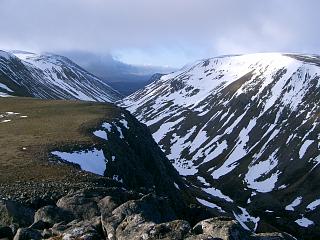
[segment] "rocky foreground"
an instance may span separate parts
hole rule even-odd
[[[127,190],[122,187],[117,187],[103,188],[99,187],[79,190],[70,192],[61,198],[54,204],[36,208],[22,204],[18,202],[7,200],[0,200],[0,239],[13,239],[17,240],[34,239],[49,239],[53,240],[62,239],[84,239],[88,240],[101,239],[115,240],[130,239],[183,239],[194,240],[219,239],[228,240],[261,239],[265,240],[270,239],[295,239],[289,235],[278,233],[258,234],[254,234],[245,230],[234,220],[224,217],[220,217],[212,218],[201,221],[192,227],[189,222],[184,220],[179,220],[175,211],[171,206],[167,198],[157,196],[151,193],[145,194]]]

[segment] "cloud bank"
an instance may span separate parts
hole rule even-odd
[[[152,64],[172,65],[201,58],[224,54],[230,54],[271,51],[320,53],[318,18],[318,9],[320,9],[320,1],[316,0],[188,0],[27,0],[0,0],[0,49],[19,49],[37,51],[65,51],[76,50],[104,54],[111,52],[126,61],[137,62]]]

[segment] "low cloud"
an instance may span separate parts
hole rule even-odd
[[[178,58],[172,62],[223,54],[274,51],[319,53],[320,49],[317,12],[320,7],[320,2],[316,0],[267,0],[263,1],[251,0],[160,0],[36,0],[0,0],[0,49],[20,49],[38,51],[63,51],[78,50],[105,54],[109,52],[117,52],[125,58],[126,52],[139,51],[150,59],[155,58],[163,51],[171,52],[170,57],[176,53]],[[166,61],[161,57],[161,62]]]

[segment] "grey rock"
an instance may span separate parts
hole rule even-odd
[[[201,234],[213,237],[214,238],[219,238],[225,240],[249,240],[250,238],[250,232],[247,231],[243,229],[237,221],[230,219],[232,218],[220,217],[216,217],[218,218],[213,218],[204,220],[198,223],[193,229],[193,233],[196,234],[200,235]]]
[[[41,234],[42,236],[42,238],[46,239],[53,236],[53,233],[51,229],[44,229]]]
[[[113,206],[107,206],[105,209],[106,204],[113,202],[112,205],[114,204],[119,205],[124,202],[130,199],[136,199],[138,195],[129,191],[123,190],[120,188],[96,188],[92,187],[92,188],[83,189],[75,192],[71,192],[67,195],[59,199],[56,205],[61,209],[67,212],[72,213],[74,219],[89,220],[100,215],[101,214],[100,210],[104,207],[104,211],[108,211],[107,209]],[[106,197],[112,195],[112,200],[107,198],[104,200],[102,199]],[[103,202],[106,201],[106,203]]]
[[[106,216],[110,216],[112,213],[112,211],[120,205],[120,200],[112,197],[111,196],[107,196],[105,197],[99,201],[98,206],[102,215]]]
[[[288,234],[284,233],[260,233],[258,234],[253,234],[255,235],[251,238],[254,240],[295,240],[297,239]]]
[[[103,235],[100,218],[98,217],[97,217],[90,220],[79,221],[79,222],[74,221],[64,226],[64,229],[61,228],[59,229],[63,231],[55,231],[55,235],[58,235],[62,237],[60,238],[67,239],[72,239],[93,240],[99,240],[103,238],[104,238]]]
[[[138,200],[132,200],[125,203],[116,208],[112,213],[113,214],[102,215],[102,223],[105,234],[110,240],[116,239],[115,237],[121,233],[120,229],[127,227],[127,225],[137,226],[144,223],[151,225],[170,221],[177,219],[174,212],[166,200],[155,196],[151,194],[145,196]],[[145,228],[145,225],[140,227]],[[119,226],[122,224],[122,227]]]
[[[38,230],[42,230],[50,228],[51,225],[48,223],[41,220],[34,222],[29,228]]]
[[[17,232],[15,236],[14,235],[14,240],[28,240],[32,239],[34,240],[38,240],[42,239],[41,233],[39,231],[29,228],[19,228]]]
[[[21,227],[26,227],[32,224],[33,220],[34,212],[32,209],[26,207],[19,203],[13,201],[1,200],[0,201],[0,225],[8,226],[12,224],[18,224],[20,228]]]
[[[60,235],[69,228],[64,222],[60,222],[62,223],[57,223],[52,226],[51,230],[53,235]],[[74,222],[75,225],[78,222]]]
[[[1,227],[0,225],[0,239],[7,239],[12,240],[14,236],[13,235],[12,229],[9,227],[5,226]]]
[[[72,213],[75,218],[84,220],[87,219],[92,219],[92,218],[100,215],[100,210],[98,206],[98,202],[104,197],[99,192],[83,190],[81,190],[74,193],[71,193],[65,196],[58,200],[57,205],[60,208],[68,212]]]
[[[12,224],[9,226],[11,229],[13,233],[14,236],[17,232],[19,228],[18,224],[14,224],[16,223]]]
[[[151,230],[156,224],[152,222],[147,222],[144,217],[139,214],[135,214],[133,215],[127,216],[119,225],[116,229],[115,233],[111,232],[107,232],[107,237],[109,240],[113,240],[115,239],[119,240],[130,239],[134,240],[143,239],[150,239],[148,234]]]
[[[135,240],[146,239],[168,239],[182,240],[188,234],[190,230],[190,226],[188,222],[181,220],[177,220],[165,223],[155,224],[154,222],[146,221],[144,217],[139,214],[134,214],[136,215],[131,215],[125,218],[117,228],[115,236],[111,233],[107,234],[108,239],[126,240],[127,239]]]
[[[34,222],[42,221],[47,223],[51,225],[51,226],[56,223],[62,222],[63,221],[68,222],[72,220],[72,216],[70,212],[65,211],[58,207],[54,206],[46,206],[37,210],[34,217]]]
[[[178,240],[183,239],[188,234],[190,230],[190,226],[188,222],[181,220],[177,220],[166,223],[157,224],[151,227],[151,229],[144,235],[148,234],[148,238],[153,239],[174,239]]]
[[[210,236],[209,236],[205,234],[201,234],[199,235],[193,235],[186,238],[184,239],[187,240],[222,240],[221,238],[217,238]]]

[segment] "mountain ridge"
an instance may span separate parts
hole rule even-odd
[[[74,99],[92,101],[102,101],[113,102],[120,99],[121,95],[94,75],[86,71],[67,58],[56,54],[38,54],[21,51],[17,51],[7,52],[1,51],[0,59],[1,87],[0,85],[1,95],[6,96],[14,95],[21,96],[27,96],[40,98],[61,99]]]
[[[149,126],[153,136],[176,168],[190,183],[190,187],[194,189],[206,205],[215,204],[219,207],[229,203],[226,199],[231,199],[249,215],[257,217],[255,227],[259,227],[259,222],[265,221],[285,230],[299,235],[305,232],[317,233],[319,218],[315,212],[305,210],[306,206],[317,200],[318,196],[314,190],[318,185],[317,178],[320,151],[319,142],[320,69],[318,64],[319,56],[275,53],[262,53],[233,56],[225,56],[201,60],[186,66],[175,73],[164,76],[121,101],[121,105],[125,107],[141,121]],[[292,212],[285,209],[297,197],[297,192],[302,195],[302,200]],[[221,204],[221,193],[226,196]],[[250,221],[244,220],[244,223],[250,225]],[[241,215],[234,213],[236,217]]]

